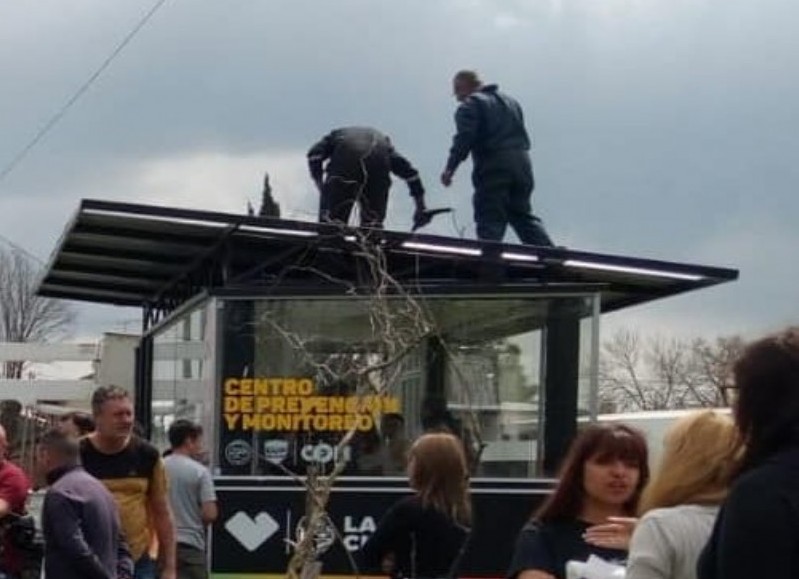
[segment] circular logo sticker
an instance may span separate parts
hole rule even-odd
[[[272,439],[264,442],[263,446],[264,458],[268,461],[274,464],[282,463],[287,457],[289,453],[289,444],[287,440],[277,439]]]
[[[249,464],[252,459],[252,447],[246,440],[232,440],[225,448],[224,455],[228,463],[233,466],[243,466]]]

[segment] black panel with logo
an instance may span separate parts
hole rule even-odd
[[[252,319],[254,308],[251,301],[236,302],[236,307],[228,307],[219,310],[222,327],[223,354],[221,357],[222,375],[246,375],[250,370],[254,358],[255,336],[252,330]],[[231,475],[251,475],[253,462],[252,440],[241,433],[228,430],[222,412],[218,412],[219,438],[219,455],[216,463],[221,466],[223,473]],[[217,395],[216,405],[220,403],[221,395]]]
[[[281,574],[285,572],[290,555],[289,541],[296,541],[303,514],[305,497],[303,489],[296,483],[285,478],[271,477],[219,477],[216,482],[222,515],[214,528],[212,544],[212,572],[230,574],[244,573]],[[494,480],[473,481],[474,524],[472,536],[460,572],[464,577],[504,577],[518,532],[533,510],[551,489],[550,481]],[[347,553],[357,557],[357,552],[373,532],[381,517],[392,504],[410,491],[403,479],[346,478],[339,480],[332,495],[329,510],[331,521],[341,534],[342,542],[335,541],[333,530],[316,538],[317,546],[326,551],[321,557],[324,575],[355,575]]]

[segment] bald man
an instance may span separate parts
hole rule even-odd
[[[8,523],[12,515],[21,515],[25,513],[26,500],[31,487],[30,481],[22,469],[6,459],[8,448],[7,434],[4,428],[0,425],[0,523]],[[6,532],[3,537],[2,554],[0,558],[0,579],[19,579],[22,569],[22,556],[9,539]]]

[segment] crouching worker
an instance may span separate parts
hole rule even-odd
[[[79,451],[78,440],[54,428],[42,436],[37,449],[37,459],[49,486],[42,509],[42,528],[45,540],[44,555],[44,579],[129,579],[133,577],[133,562],[123,539],[115,500],[103,484],[79,467]]]
[[[310,173],[320,193],[319,222],[347,224],[354,204],[359,206],[362,227],[382,228],[385,219],[392,173],[406,181],[416,207],[414,220],[425,211],[424,190],[419,174],[409,161],[395,150],[389,138],[375,129],[367,127],[347,127],[334,130],[312,146],[307,155]]]

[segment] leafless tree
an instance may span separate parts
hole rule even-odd
[[[46,342],[66,335],[74,320],[74,310],[65,302],[35,295],[39,272],[32,260],[19,251],[0,248],[0,342]],[[25,360],[5,362],[0,370],[0,376],[17,379],[22,376]]]
[[[683,339],[656,335],[643,339],[637,332],[621,329],[602,345],[599,368],[600,396],[603,409],[615,411],[631,411],[725,406],[728,402],[727,393],[731,383],[732,364],[744,347],[745,341],[739,336],[719,337],[712,341],[705,338]]]
[[[365,414],[371,412],[366,402],[370,398],[389,394],[402,379],[405,358],[432,336],[439,340],[451,364],[455,358],[451,350],[438,334],[435,322],[420,295],[390,274],[382,244],[372,242],[366,234],[348,230],[346,234],[354,239],[355,250],[353,254],[360,264],[360,275],[357,281],[341,279],[312,267],[297,265],[289,267],[285,272],[317,277],[325,282],[339,286],[344,294],[364,300],[369,332],[361,343],[352,344],[349,352],[324,354],[319,342],[329,337],[303,334],[288,327],[280,318],[280,313],[268,310],[259,314],[255,322],[279,337],[306,368],[326,383],[344,383],[350,385],[355,396],[364,402],[355,412]],[[294,551],[287,569],[290,579],[307,579],[319,575],[320,569],[315,539],[331,528],[340,535],[327,514],[327,503],[336,480],[346,467],[346,453],[342,452],[357,433],[354,427],[342,436],[337,446],[334,465],[330,471],[322,472],[322,465],[311,467],[303,478],[282,465],[278,466],[306,488],[306,511],[303,520],[303,532],[292,545]],[[475,413],[467,412],[466,419],[470,437],[464,437],[464,443],[475,446],[477,457],[483,445]],[[351,557],[350,563],[357,575],[359,570]],[[473,387],[464,376],[467,391]]]
[[[734,363],[741,355],[746,345],[745,340],[739,335],[718,337],[712,341],[702,338],[695,339],[692,343],[692,348],[699,373],[705,377],[709,385],[714,386],[711,390],[714,396],[711,405],[726,405],[730,403],[729,396],[730,390],[734,385],[732,372]]]

